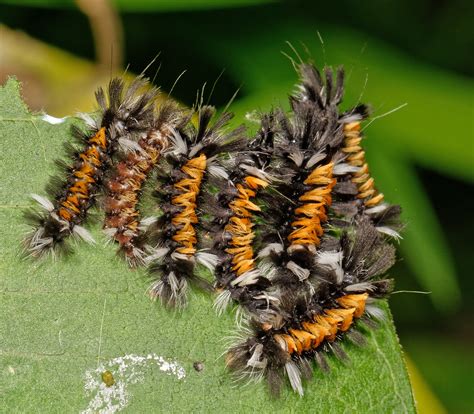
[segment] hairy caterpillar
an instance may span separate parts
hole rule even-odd
[[[213,252],[220,258],[214,272],[216,280],[215,284],[219,294],[215,302],[216,308],[220,314],[232,299],[245,306],[253,307],[266,306],[266,298],[258,293],[268,286],[269,282],[261,273],[256,264],[257,258],[254,252],[255,236],[255,217],[261,210],[254,200],[259,192],[269,186],[273,178],[266,170],[271,160],[273,152],[274,124],[275,120],[273,114],[262,115],[261,125],[256,137],[248,143],[246,150],[236,155],[232,168],[228,167],[229,177],[220,185],[221,191],[213,198],[208,198],[207,207],[214,217],[212,229],[214,241]]]
[[[145,231],[150,220],[141,220],[138,206],[143,184],[158,163],[163,152],[168,148],[170,137],[175,133],[175,129],[182,120],[183,116],[174,103],[165,101],[160,108],[148,131],[144,132],[137,142],[131,140],[128,146],[122,152],[120,161],[114,166],[114,170],[110,178],[106,180],[105,186],[107,195],[103,204],[106,215],[104,222],[104,231],[119,244],[119,253],[126,258],[130,266],[146,265],[146,242]]]
[[[299,66],[300,82],[297,93],[290,97],[291,115],[287,116],[281,110],[277,112],[276,141],[275,148],[276,158],[271,165],[273,173],[281,180],[274,197],[270,199],[267,217],[273,221],[273,229],[268,232],[265,239],[268,245],[259,252],[259,257],[263,259],[265,269],[274,289],[281,289],[298,293],[300,289],[305,290],[320,240],[324,233],[323,223],[328,220],[328,209],[332,202],[332,193],[336,183],[334,171],[337,161],[337,150],[344,138],[339,120],[338,106],[343,96],[343,69],[338,69],[335,86],[333,79],[333,72],[326,68],[324,82],[319,72],[312,65],[303,64]]]
[[[235,151],[244,146],[243,127],[226,133],[225,127],[233,115],[225,112],[213,124],[211,121],[216,111],[214,107],[201,105],[196,109],[197,125],[188,124],[177,130],[170,140],[170,146],[164,155],[168,164],[168,171],[163,173],[165,184],[157,189],[157,194],[163,214],[154,225],[150,227],[150,236],[156,250],[149,258],[152,262],[149,270],[154,281],[148,290],[153,299],[159,298],[165,304],[171,306],[184,306],[186,302],[188,282],[194,282],[204,289],[210,290],[210,284],[195,273],[196,262],[212,270],[218,262],[216,256],[198,248],[198,228],[200,221],[198,210],[200,203],[199,196],[210,175],[219,178],[226,178],[227,174],[220,164],[219,155]]]

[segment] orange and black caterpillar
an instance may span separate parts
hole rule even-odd
[[[339,122],[339,111],[338,107],[343,95],[343,69],[337,69],[335,84],[332,70],[326,67],[324,79],[314,66],[307,64],[299,65],[300,81],[298,92],[290,97],[291,115],[287,116],[281,110],[277,112],[276,142],[275,147],[276,158],[272,165],[274,174],[281,180],[267,210],[267,217],[273,221],[273,229],[266,234],[267,245],[258,254],[269,265],[265,266],[273,285],[281,285],[285,290],[306,289],[304,285],[311,274],[311,270],[318,247],[325,231],[323,225],[328,220],[328,210],[331,205],[333,189],[336,184],[334,168],[339,147],[344,138],[342,128]]]
[[[273,114],[266,114],[262,116],[261,125],[256,137],[248,142],[246,150],[236,154],[232,164],[228,169],[229,178],[219,185],[221,189],[217,195],[213,198],[208,197],[207,208],[213,217],[211,228],[212,237],[215,241],[212,251],[219,259],[214,272],[216,289],[219,293],[214,304],[220,314],[232,299],[245,307],[264,307],[268,304],[264,297],[259,297],[259,293],[269,285],[269,280],[262,276],[260,270],[257,266],[257,258],[255,252],[256,237],[255,228],[256,224],[254,216],[262,210],[256,203],[257,194],[269,186],[273,177],[265,171],[273,156],[274,124],[275,120]]]
[[[120,245],[119,253],[125,257],[130,266],[145,265],[147,252],[145,232],[147,224],[147,219],[141,220],[140,214],[137,208],[140,198],[143,184],[158,163],[163,152],[168,148],[170,137],[175,133],[175,129],[183,118],[182,113],[173,102],[165,102],[161,106],[157,115],[151,123],[149,130],[143,133],[137,142],[131,140],[127,146],[123,145],[120,160],[115,164],[112,176],[105,181],[106,195],[103,205],[105,212],[104,228],[107,235],[112,238]]]
[[[216,111],[212,106],[199,106],[197,110],[197,125],[195,126],[190,122],[185,126],[177,130],[170,140],[170,146],[164,155],[168,165],[168,171],[161,172],[165,183],[157,188],[156,194],[160,202],[160,206],[163,213],[156,223],[149,228],[150,241],[156,249],[149,259],[153,261],[148,269],[154,281],[148,291],[153,299],[159,298],[165,304],[171,306],[182,306],[186,304],[188,282],[194,282],[202,288],[211,290],[210,283],[198,276],[195,271],[196,262],[212,270],[217,262],[216,256],[203,250],[199,250],[198,229],[201,225],[199,216],[200,194],[209,177],[226,178],[227,174],[220,164],[219,156],[244,147],[245,141],[242,135],[243,127],[226,133],[225,127],[233,115],[229,113],[222,114],[215,122],[211,123]]]
[[[342,162],[338,165],[341,172],[346,173],[345,186],[341,185],[340,188],[347,188],[347,182],[352,183],[355,187],[352,195],[356,197],[357,202],[349,201],[352,205],[353,214],[363,214],[371,218],[378,231],[395,238],[400,238],[399,231],[401,227],[399,217],[401,210],[399,206],[387,204],[384,200],[384,195],[375,189],[375,183],[374,179],[370,174],[369,168],[361,142],[363,137],[361,131],[361,122],[367,115],[368,111],[366,107],[362,105],[351,112],[342,117],[341,122],[343,126],[344,138],[340,151]],[[347,210],[347,203],[340,203],[338,207],[342,207],[342,211]],[[340,180],[343,180],[342,174]]]
[[[281,319],[277,325],[263,324],[254,318],[249,322],[254,334],[229,349],[226,360],[228,367],[242,377],[255,380],[265,378],[274,394],[278,395],[286,375],[292,388],[303,396],[302,375],[306,380],[312,376],[311,359],[315,361],[324,372],[329,368],[325,355],[331,351],[339,358],[345,361],[348,357],[339,344],[344,335],[360,346],[365,342],[363,336],[356,331],[355,321],[360,319],[370,326],[374,324],[370,318],[382,318],[384,313],[375,305],[377,300],[389,294],[392,288],[392,281],[388,279],[378,279],[393,265],[395,258],[395,248],[386,243],[381,235],[366,218],[361,218],[353,228],[347,230],[338,241],[337,250],[319,253],[317,263],[318,282],[313,284],[313,293],[301,296],[296,299],[282,297],[280,308]]]
[[[101,87],[95,94],[101,113],[98,122],[87,116],[83,116],[91,129],[85,133],[75,126],[72,131],[75,138],[79,140],[81,148],[77,149],[69,145],[68,149],[72,159],[71,166],[63,162],[57,162],[66,172],[66,178],[54,177],[47,190],[52,200],[38,195],[32,195],[45,212],[29,212],[25,215],[32,223],[33,229],[24,241],[26,254],[37,257],[49,252],[54,256],[60,246],[68,248],[65,242],[69,235],[76,235],[88,242],[93,242],[93,238],[81,224],[85,221],[89,208],[93,205],[101,188],[104,174],[111,165],[111,159],[122,139],[133,140],[136,135],[147,129],[153,113],[152,102],[155,95],[155,90],[143,93],[139,92],[147,83],[145,79],[139,77],[126,89],[123,80],[117,78],[110,80],[107,97]]]

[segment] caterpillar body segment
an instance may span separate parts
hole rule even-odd
[[[315,255],[326,232],[325,224],[329,216],[329,210],[333,201],[333,190],[337,183],[334,169],[338,161],[337,154],[344,137],[342,128],[339,122],[340,113],[338,107],[343,95],[343,70],[338,68],[335,78],[331,69],[326,69],[323,75],[311,65],[301,63],[299,67],[300,81],[296,91],[290,98],[291,113],[288,115],[278,110],[275,146],[276,159],[273,163],[274,173],[280,180],[272,200],[268,202],[267,216],[272,221],[273,227],[266,236],[267,248],[262,250],[259,254],[265,264],[265,269],[270,273],[273,284],[287,291],[292,290],[300,284],[303,291],[307,289],[306,282],[311,276]]]

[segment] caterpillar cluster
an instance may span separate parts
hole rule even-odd
[[[47,254],[56,255],[61,249],[69,251],[68,236],[75,235],[90,243],[95,241],[82,225],[86,220],[90,208],[96,204],[97,197],[104,185],[104,177],[112,167],[114,157],[124,143],[135,142],[142,133],[147,130],[153,116],[152,103],[158,92],[154,89],[141,93],[148,81],[139,76],[127,89],[121,79],[112,79],[109,84],[107,96],[101,87],[96,93],[96,99],[100,109],[100,117],[96,120],[89,116],[83,116],[89,129],[85,132],[76,127],[72,128],[72,134],[78,142],[79,149],[67,143],[67,152],[71,159],[70,164],[58,160],[58,164],[65,174],[64,179],[60,176],[54,177],[47,189],[49,196],[32,195],[44,211],[28,211],[26,215],[33,228],[24,241],[25,250],[29,255],[37,257]]]
[[[149,295],[170,307],[185,307],[190,283],[215,295],[215,307],[220,314],[233,303],[238,309],[239,326],[245,326],[227,352],[226,365],[239,376],[252,380],[266,379],[273,393],[278,395],[287,377],[292,388],[303,396],[303,380],[312,377],[312,360],[324,371],[329,370],[326,355],[331,352],[343,360],[348,358],[340,344],[344,337],[361,346],[365,339],[357,329],[360,325],[374,326],[383,313],[377,306],[378,301],[390,294],[393,282],[384,275],[396,260],[392,240],[398,238],[400,206],[389,205],[375,187],[362,146],[361,122],[370,114],[366,104],[340,112],[344,89],[344,70],[325,68],[322,74],[313,65],[301,63],[298,68],[300,79],[297,89],[290,97],[290,112],[277,108],[259,115],[260,125],[254,137],[248,138],[244,127],[230,128],[231,112],[218,113],[214,107],[200,103],[188,111],[168,101],[156,106],[158,91],[140,76],[128,88],[119,78],[110,82],[107,98],[101,88],[96,95],[100,107],[98,122],[85,115],[89,129],[84,133],[75,127],[73,133],[82,140],[82,148],[71,150],[72,164],[65,167],[67,176],[51,190],[52,201],[39,195],[32,196],[46,212],[27,214],[35,226],[25,240],[25,249],[30,256],[55,255],[60,246],[68,250],[67,237],[74,234],[90,242],[92,238],[82,225],[94,204],[105,211],[104,230],[107,236],[118,244],[118,250],[131,266],[146,266],[151,280]],[[153,182],[157,214],[146,218],[139,212],[144,183]]]

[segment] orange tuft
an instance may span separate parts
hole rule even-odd
[[[195,254],[196,250],[195,246],[197,242],[196,232],[192,224],[198,224],[198,218],[196,212],[197,205],[196,203],[207,163],[207,157],[202,153],[200,156],[193,158],[186,163],[181,169],[188,177],[182,179],[174,184],[174,188],[182,192],[177,196],[173,197],[171,201],[173,205],[184,207],[181,211],[174,215],[171,223],[179,228],[171,238],[181,245],[175,251],[190,256]]]
[[[324,341],[334,341],[338,332],[345,332],[350,329],[354,322],[354,318],[360,318],[364,312],[367,299],[369,297],[368,293],[346,295],[338,298],[335,301],[342,307],[325,310],[323,314],[316,315],[313,321],[306,321],[301,323],[301,329],[288,329],[290,335],[284,334],[274,334],[273,336],[277,343],[290,354],[296,352],[300,354],[304,351],[316,350]]]
[[[314,337],[312,344],[313,349],[318,347],[323,341],[328,334],[329,336],[329,329],[317,323],[303,322],[302,324],[302,328],[311,333]]]
[[[332,178],[333,162],[316,167],[308,176],[304,182],[305,184],[319,186],[306,192],[299,197],[299,201],[306,202],[294,210],[295,219],[292,223],[293,231],[289,234],[288,239],[292,245],[309,245],[318,246],[320,242],[319,238],[323,235],[323,229],[321,224],[327,220],[326,209],[332,202],[331,191],[337,181]]]
[[[244,180],[249,187],[255,190],[259,189],[257,188],[259,187],[266,188],[269,184],[268,182],[262,179],[252,176],[246,176]]]
[[[350,327],[352,325],[355,308],[348,308],[344,309],[333,309],[326,311],[326,314],[336,319],[342,318],[341,322],[340,320],[339,330],[343,332],[347,331]]]
[[[353,122],[344,126],[344,137],[345,135],[344,146],[341,150],[348,154],[347,161],[351,166],[360,167],[358,172],[353,173],[352,182],[356,184],[358,188],[358,198],[363,199],[365,206],[370,207],[376,206],[382,202],[384,198],[383,194],[378,192],[375,187],[374,179],[370,175],[368,165],[365,159],[365,153],[360,145],[362,138],[360,134],[360,122]]]
[[[279,335],[275,335],[275,339],[279,342],[281,342],[278,340],[281,340],[285,343],[286,349],[289,354],[291,354],[296,351],[297,351],[297,347],[295,342],[293,338],[289,335],[285,334],[281,334]]]
[[[236,184],[238,195],[229,204],[229,208],[234,213],[223,230],[233,236],[229,243],[230,247],[224,250],[232,256],[233,269],[237,276],[254,269],[254,264],[252,243],[255,236],[252,229],[254,225],[251,220],[252,212],[260,211],[260,207],[253,203],[250,199],[256,196],[256,190],[260,187],[264,188],[268,186],[268,182],[253,176],[247,176],[243,179],[244,184]]]
[[[302,330],[293,329],[289,329],[289,332],[295,341],[299,355],[303,351],[307,351],[311,349],[311,345],[312,343],[316,338],[314,335],[306,331]]]
[[[58,212],[59,216],[65,220],[69,222],[70,222],[72,218],[72,214],[70,213],[69,212],[66,208],[62,207],[61,207]]]
[[[101,148],[105,149],[107,144],[106,136],[105,131],[105,127],[103,127],[99,129],[99,130],[94,136],[89,139],[90,144],[96,144],[100,146]]]
[[[354,307],[355,309],[354,313],[354,317],[359,318],[361,317],[365,310],[365,305],[369,295],[368,293],[363,293],[361,294],[352,294],[343,296],[337,299],[338,304],[344,308],[349,308]]]

